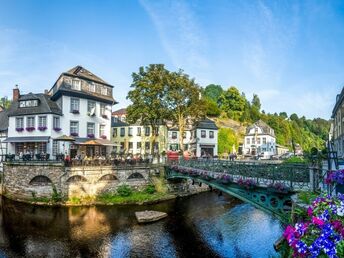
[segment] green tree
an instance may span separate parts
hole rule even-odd
[[[218,101],[220,108],[227,113],[228,117],[238,121],[240,117],[241,117],[245,108],[246,100],[240,93],[236,87],[233,86],[223,92]]]
[[[217,103],[219,98],[223,92],[223,90],[221,86],[219,85],[211,84],[205,87],[204,92],[205,97],[206,97],[211,100]]]
[[[168,109],[168,117],[170,121],[174,124],[178,126],[179,134],[179,140],[180,148],[183,152],[184,148],[183,141],[183,136],[187,125],[195,122],[200,118],[204,116],[205,112],[205,106],[204,99],[201,98],[201,88],[195,83],[194,79],[190,79],[188,75],[183,72],[183,70],[179,70],[178,72],[173,72],[169,74],[168,79],[168,88],[166,98]]]
[[[259,98],[257,94],[253,94],[252,105],[252,107],[257,109],[259,112],[261,108],[261,103]]]
[[[206,110],[206,115],[209,116],[214,117],[218,117],[221,113],[221,111],[218,106],[217,103],[210,99],[206,98],[204,98]]]
[[[289,118],[288,117],[287,113],[285,112],[281,112],[280,111],[279,116],[285,119]]]
[[[10,106],[12,102],[10,101],[12,100],[7,99],[9,98],[5,96],[5,97],[0,98],[0,106],[4,108],[4,109],[8,109]]]
[[[238,138],[233,130],[229,128],[220,128],[218,132],[218,150],[219,154],[227,153],[231,153],[232,151],[233,146],[234,144],[236,149],[238,146]]]
[[[134,123],[138,122],[142,125],[150,125],[152,129],[152,135],[151,139],[153,148],[151,150],[152,154],[154,154],[154,149],[156,138],[156,131],[159,127],[168,117],[168,107],[166,101],[166,95],[168,88],[169,73],[162,64],[152,64],[146,67],[140,67],[138,72],[132,74],[133,81],[131,85],[132,90],[129,91],[127,98],[133,103],[127,107],[127,119],[129,123]]]

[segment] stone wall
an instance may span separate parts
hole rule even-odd
[[[116,191],[117,187],[122,184],[126,184],[135,189],[139,190],[147,186],[150,182],[150,176],[162,172],[164,168],[149,168],[139,167],[131,169],[129,168],[115,169],[110,166],[96,167],[65,167],[61,164],[38,164],[4,164],[4,178],[2,186],[3,194],[9,198],[21,200],[44,197],[51,198],[53,191],[53,187],[66,198],[75,197],[95,196],[101,193],[108,192],[112,192]]]

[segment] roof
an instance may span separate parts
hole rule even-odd
[[[268,124],[261,120],[259,120],[250,126],[246,128],[246,135],[249,135],[250,130],[253,128],[257,127],[261,128],[263,134],[271,135],[271,136],[275,137],[275,135],[274,131]]]
[[[99,77],[92,73],[90,71],[79,65],[78,65],[64,73],[64,74],[78,77],[83,78],[96,82],[108,85],[109,86],[114,87],[105,81]]]
[[[127,123],[115,118],[116,117],[112,117],[111,120],[111,127],[123,127],[131,125]]]
[[[215,122],[207,118],[204,119],[197,122],[196,127],[198,129],[207,129],[218,130],[218,127],[217,127]]]
[[[19,100],[13,102],[10,107],[8,111],[8,116],[34,115],[35,114],[53,114],[62,115],[62,112],[60,108],[57,104],[57,103],[53,101],[50,99],[50,95],[44,94],[36,94],[31,93],[23,95],[18,99]],[[38,106],[36,107],[29,107],[19,108],[19,101],[21,101],[22,100],[39,100]]]
[[[117,110],[113,112],[112,111],[112,115],[118,115],[116,116],[126,115],[127,113],[126,108],[122,108],[122,109]]]
[[[0,132],[3,132],[8,130],[9,123],[8,112],[9,111],[5,110],[0,112]]]
[[[26,137],[10,137],[6,138],[3,142],[13,143],[20,142],[49,142],[49,136],[30,136]]]
[[[343,101],[344,95],[344,88],[343,86],[341,93],[336,96],[336,102],[332,112],[332,118],[334,118],[337,111]]]

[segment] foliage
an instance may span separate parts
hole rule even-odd
[[[51,198],[53,202],[56,202],[54,203],[62,201],[62,197],[61,193],[57,191],[56,187],[53,183],[52,187],[52,191],[53,190]]]
[[[340,184],[340,185],[344,184],[344,170],[338,170],[334,171],[331,171],[328,173],[326,178],[325,181],[326,184]]]
[[[125,184],[121,185],[117,187],[117,191],[118,195],[123,197],[127,197],[131,195],[133,191],[132,191],[131,187]]]
[[[12,101],[7,98],[9,97],[4,97],[0,98],[0,107],[2,107],[6,109],[8,109],[10,106],[12,102],[10,102]]]
[[[129,196],[121,196],[117,194],[113,193],[106,193],[102,194],[97,197],[97,201],[108,204],[127,204],[142,203],[160,200],[169,196],[164,193],[157,193],[157,192],[152,194],[144,192],[136,191]]]
[[[145,189],[145,193],[152,194],[156,192],[155,186],[151,184],[149,185],[147,185]]]
[[[238,138],[233,130],[229,128],[220,128],[218,132],[218,153],[220,154],[227,153],[231,153],[232,151],[233,146],[234,144],[237,149],[238,145]]]
[[[285,162],[282,163],[299,163],[303,164],[306,163],[306,160],[301,157],[295,156],[293,156],[289,158],[283,161]]]
[[[204,98],[205,106],[205,111],[207,116],[213,117],[217,117],[221,114],[221,110],[220,109],[216,103],[216,102],[210,99]]]
[[[68,198],[70,199],[68,201],[72,204],[81,204],[82,202],[81,198],[77,197],[73,196],[75,197]]]
[[[219,102],[219,106],[222,110],[226,112],[228,117],[231,118],[235,120],[239,120],[243,113],[246,101],[245,99],[240,93],[236,87],[233,86],[223,92],[218,101]]]
[[[306,204],[310,204],[315,200],[318,195],[319,194],[307,191],[303,191],[299,193],[298,192],[298,197],[302,202]]]
[[[285,229],[284,236],[293,252],[293,257],[315,257],[327,255],[329,257],[342,257],[343,252],[344,230],[344,196],[339,193],[337,197],[323,196],[317,197],[307,211],[307,217],[304,221],[296,223],[295,226],[290,225]]]
[[[219,98],[223,92],[223,90],[221,86],[219,85],[211,84],[207,86],[206,87],[204,90],[204,96],[208,99],[212,101],[216,104],[218,102]]]

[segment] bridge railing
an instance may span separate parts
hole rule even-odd
[[[176,165],[184,167],[197,169],[209,172],[211,176],[217,177],[222,174],[227,174],[231,176],[236,180],[240,178],[247,179],[252,179],[262,186],[266,186],[277,182],[282,183],[294,190],[309,190],[313,191],[320,188],[325,189],[324,180],[328,171],[314,167],[310,167],[304,164],[265,163],[250,161],[239,161],[217,160],[197,159],[195,160],[179,160]]]

